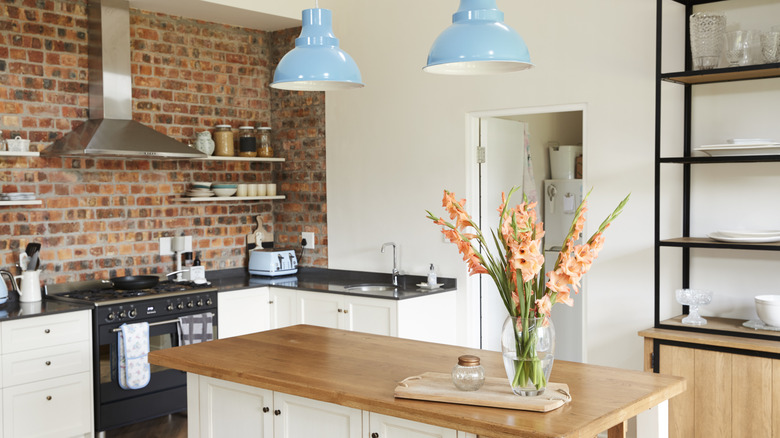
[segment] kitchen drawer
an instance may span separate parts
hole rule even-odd
[[[86,372],[78,374],[21,385],[3,389],[3,437],[48,437],[57,438],[88,434],[92,431],[92,407],[91,373]]]
[[[18,385],[40,380],[63,376],[90,370],[91,352],[91,344],[87,341],[74,343],[2,355],[2,381],[9,385]]]
[[[89,341],[91,332],[91,311],[87,310],[27,318],[9,321],[2,323],[2,353],[6,354],[82,341]]]

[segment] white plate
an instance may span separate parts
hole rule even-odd
[[[708,235],[709,238],[719,241],[735,243],[759,243],[780,242],[780,235],[750,237],[746,236],[739,237],[735,237],[725,234],[718,232],[713,232]]]
[[[702,152],[712,156],[733,155],[780,155],[780,143],[764,143],[762,144],[731,144],[709,145],[704,145],[697,148],[694,151]]]
[[[780,331],[780,327],[772,326],[768,325],[764,323],[760,320],[750,320],[743,323],[743,326],[750,328],[757,329],[775,331]]]
[[[771,139],[752,139],[736,138],[734,139],[728,139],[726,143],[733,144],[766,144],[777,143]]]
[[[780,230],[763,230],[759,231],[723,230],[719,230],[716,232],[723,236],[733,238],[744,238],[767,237],[780,237]]]
[[[418,287],[424,289],[437,289],[444,285],[442,284],[444,283],[438,284],[437,284],[434,286],[430,286],[426,283],[420,283],[415,285]]]

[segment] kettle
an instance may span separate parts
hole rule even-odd
[[[8,290],[5,282],[2,278],[2,275],[6,275],[9,277],[13,290],[18,293],[19,291],[15,280],[13,275],[8,271],[0,270],[0,304],[6,303],[8,299]]]

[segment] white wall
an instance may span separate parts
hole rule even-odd
[[[635,332],[652,325],[653,219],[654,34],[655,2],[647,0],[562,0],[554,2],[527,2],[497,1],[507,20],[526,40],[536,67],[522,73],[493,77],[446,77],[421,72],[431,43],[449,23],[458,3],[453,0],[405,0],[385,1],[330,0],[322,6],[333,10],[335,35],[361,68],[366,88],[347,92],[329,92],[327,99],[327,135],[329,262],[331,268],[389,272],[392,261],[378,250],[385,240],[400,244],[402,271],[423,275],[430,261],[439,266],[439,275],[457,277],[460,285],[466,283],[465,268],[453,245],[444,243],[436,227],[425,219],[425,208],[441,214],[442,189],[466,196],[466,112],[584,103],[587,107],[585,178],[594,189],[588,217],[596,224],[630,191],[633,197],[622,217],[608,230],[606,247],[586,279],[588,295],[577,298],[585,300],[587,315],[587,356],[590,362],[628,368],[641,368],[642,342]],[[467,314],[465,293],[461,293],[459,338],[465,343],[477,326]]]

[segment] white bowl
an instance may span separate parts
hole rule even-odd
[[[221,197],[228,197],[232,196],[236,193],[237,189],[238,188],[213,188],[212,190],[216,196]]]
[[[780,295],[763,295],[755,297],[756,310],[761,321],[770,326],[780,327]]]

